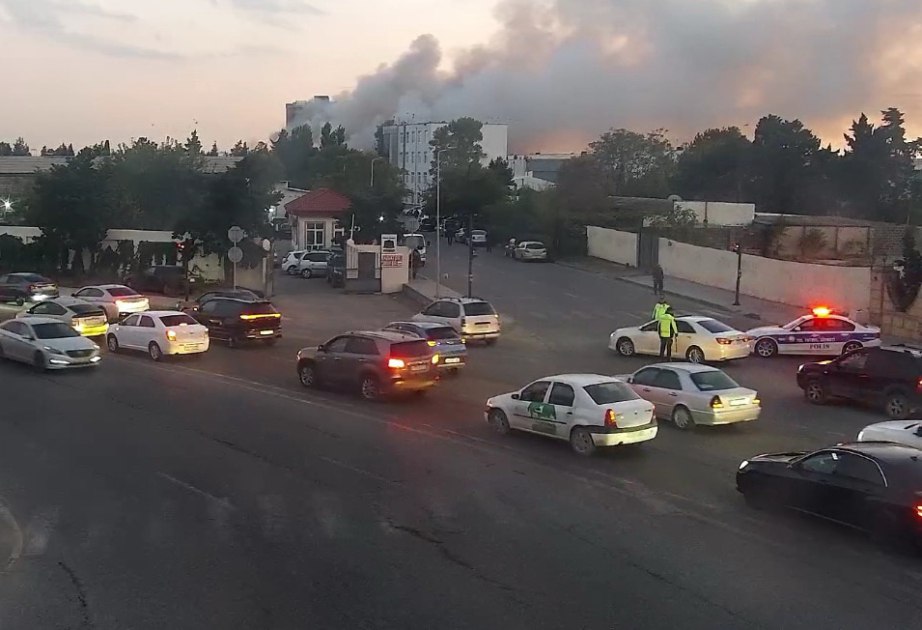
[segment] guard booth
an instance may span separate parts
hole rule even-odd
[[[345,291],[355,293],[395,293],[401,291],[404,284],[409,281],[409,253],[407,248],[397,245],[397,235],[382,235],[380,244],[358,245],[347,241],[345,249]]]

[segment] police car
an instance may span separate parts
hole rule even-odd
[[[859,348],[877,346],[881,345],[880,328],[863,325],[839,314],[827,307],[815,307],[811,314],[805,315],[783,326],[760,327],[748,331],[753,352],[759,357],[769,358],[779,354],[832,356],[842,354]]]

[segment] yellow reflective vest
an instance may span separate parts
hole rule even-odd
[[[677,328],[675,318],[671,315],[665,312],[659,319],[659,336],[663,338],[670,337],[677,335]]]
[[[652,316],[655,321],[659,321],[662,316],[665,315],[669,307],[669,305],[665,303],[658,303],[654,305]]]

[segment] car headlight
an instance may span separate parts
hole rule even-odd
[[[797,373],[802,373],[804,369],[804,365],[806,364],[801,364],[798,366]]]
[[[865,434],[864,430],[863,430],[859,432],[857,436],[857,441],[861,442],[865,441],[864,438],[864,434]]]
[[[749,461],[747,460],[743,460],[739,466],[739,470],[743,470],[744,469],[749,465]]]
[[[64,351],[52,347],[46,346],[42,349],[50,354],[56,355],[60,355],[62,356],[66,354]]]

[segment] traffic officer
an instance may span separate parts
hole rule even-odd
[[[673,341],[677,336],[678,332],[672,308],[667,306],[666,312],[658,319],[658,325],[660,344],[660,350],[659,357],[671,362]]]
[[[653,309],[652,316],[655,321],[659,321],[662,316],[671,308],[666,301],[664,294],[660,294],[658,301],[655,305]]]

